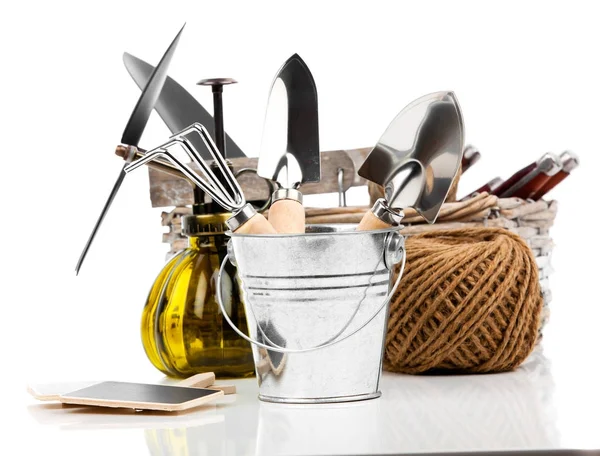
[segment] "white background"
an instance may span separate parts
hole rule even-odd
[[[598,55],[600,36],[595,5],[581,2],[365,2],[304,0],[292,2],[94,2],[4,2],[0,10],[2,159],[0,169],[2,284],[2,383],[5,400],[2,413],[23,432],[31,426],[24,389],[27,382],[60,379],[154,380],[161,376],[145,358],[139,336],[139,321],[146,293],[163,264],[167,246],[161,243],[160,209],[150,209],[146,172],[136,172],[127,178],[77,278],[73,273],[76,261],[123,162],[113,153],[140,92],[121,64],[125,50],[155,65],[183,23],[188,22],[168,72],[211,111],[211,91],[194,84],[206,77],[235,77],[240,84],[225,88],[225,128],[248,155],[257,155],[269,86],[275,72],[288,56],[297,51],[311,68],[319,89],[321,150],[372,146],[398,111],[416,97],[438,90],[453,89],[460,101],[466,124],[466,140],[480,149],[484,158],[463,178],[460,188],[463,194],[496,176],[506,177],[548,151],[572,150],[581,157],[582,166],[550,195],[561,203],[552,236],[555,240],[552,315],[544,343],[560,393],[556,399],[558,418],[578,412],[581,421],[562,423],[562,443],[583,447],[597,424],[597,413],[586,405],[587,391],[598,383],[600,303],[598,297],[598,134],[600,97]],[[169,131],[154,112],[140,145],[148,148],[165,139]],[[349,204],[366,204],[366,189],[350,191]],[[336,196],[309,199],[312,205],[335,205]],[[26,445],[44,445],[43,439],[32,438]]]

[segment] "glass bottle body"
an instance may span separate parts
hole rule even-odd
[[[149,294],[142,316],[141,327],[143,346],[152,364],[167,375],[185,377],[198,373],[212,371],[219,377],[248,377],[254,375],[254,364],[250,344],[239,337],[223,318],[215,294],[216,280],[221,262],[226,254],[226,237],[223,233],[189,236],[189,247],[170,260],[158,276]],[[223,294],[229,317],[246,332],[247,326],[243,304],[240,298],[240,286],[235,277],[235,268],[228,263],[223,280]]]

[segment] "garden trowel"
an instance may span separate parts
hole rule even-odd
[[[403,215],[401,210],[411,206],[430,223],[434,223],[460,166],[462,156],[464,137],[463,120],[458,102],[453,92],[442,91],[424,96],[414,101],[402,110],[390,124],[359,170],[358,175],[384,187],[384,197],[377,200],[371,210],[365,214],[359,225],[357,230],[370,230],[399,225]]]
[[[277,188],[272,197],[272,203],[269,213],[269,220],[279,234],[305,233],[305,213],[302,204],[302,193],[297,189],[303,184],[309,182],[319,182],[321,169],[319,143],[317,89],[312,75],[306,64],[298,54],[294,54],[284,64],[278,72],[272,85],[267,108],[257,170],[258,175],[275,183]]]

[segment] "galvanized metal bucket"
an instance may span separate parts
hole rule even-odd
[[[389,302],[399,283],[404,265],[404,240],[399,227],[373,231],[355,231],[355,225],[308,225],[306,234],[292,235],[231,235],[229,254],[223,262],[218,279],[217,296],[223,315],[238,334],[252,343],[261,400],[273,402],[314,403],[354,401],[378,397]],[[221,287],[240,279],[250,336],[243,334],[231,321],[225,310],[228,306],[223,302]],[[238,278],[228,277],[224,267],[229,260],[238,267]],[[391,286],[394,266],[401,261],[402,266],[395,283]]]

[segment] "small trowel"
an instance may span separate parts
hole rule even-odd
[[[362,230],[373,230],[399,225],[403,215],[401,210],[411,206],[430,223],[434,223],[460,166],[462,156],[464,137],[463,120],[458,102],[453,92],[444,91],[426,95],[414,101],[402,110],[390,124],[359,170],[358,175],[384,187],[384,197],[377,200],[371,210],[365,214],[357,229]]]
[[[272,205],[269,211],[269,220],[279,234],[305,233],[305,213],[302,204],[302,193],[297,189],[302,183],[319,181],[321,168],[320,163],[317,90],[312,74],[305,63],[296,53],[286,61],[277,74],[271,88],[265,120],[262,141],[257,170],[258,175],[275,183],[278,189],[272,194]]]

